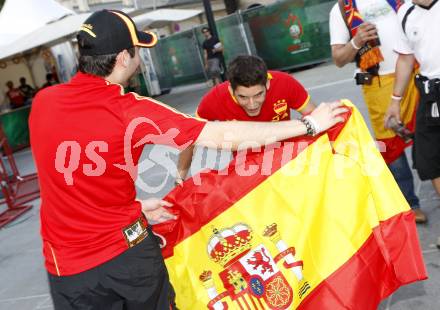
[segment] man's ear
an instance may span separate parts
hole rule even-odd
[[[127,50],[124,50],[119,53],[118,54],[116,58],[116,63],[121,66],[126,67],[128,66],[128,57],[130,56]]]
[[[235,103],[238,103],[236,96],[234,95],[234,91],[229,83],[228,88],[228,90],[232,98]]]

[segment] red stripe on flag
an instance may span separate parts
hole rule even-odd
[[[427,279],[427,274],[421,253],[416,228],[412,211],[408,211],[397,215],[383,222],[373,230],[372,234],[354,256],[316,287],[297,308],[303,310],[330,309],[334,310],[343,309],[377,309],[380,301],[388,296],[401,286],[417,281]],[[395,231],[407,231],[407,234],[396,234]]]
[[[384,139],[377,139],[378,142],[382,142],[384,144],[385,150],[386,151],[381,152],[382,156],[387,164],[391,163],[401,156],[407,146],[413,145],[411,140],[409,143],[405,143],[400,137],[396,136],[393,136],[395,137]],[[379,149],[382,151],[382,148]]]

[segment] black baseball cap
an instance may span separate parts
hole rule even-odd
[[[142,47],[153,47],[157,42],[157,38],[155,34],[151,32],[147,32],[139,31],[131,18],[123,12],[114,10],[102,10],[94,13],[83,23],[77,35],[80,54],[86,56],[93,56],[118,53],[124,50],[135,46]]]

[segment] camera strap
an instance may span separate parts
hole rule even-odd
[[[406,25],[408,17],[415,8],[415,5],[412,5],[405,13],[405,14],[402,20],[402,27],[403,31],[405,34],[406,36]]]

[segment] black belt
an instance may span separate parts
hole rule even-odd
[[[431,126],[440,126],[440,114],[439,110],[440,100],[440,79],[429,79],[426,77],[419,74],[415,76],[415,83],[420,93],[421,99],[420,106],[426,125]]]

